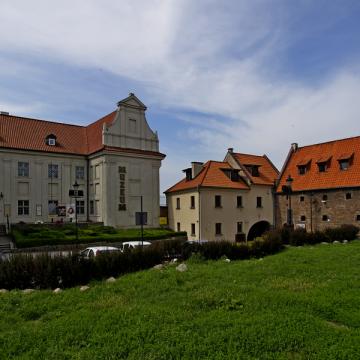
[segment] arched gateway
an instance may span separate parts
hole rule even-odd
[[[260,237],[262,234],[270,229],[270,223],[267,221],[260,221],[254,224],[253,224],[248,233],[247,240],[249,241],[254,240],[256,237]]]

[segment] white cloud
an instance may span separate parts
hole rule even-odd
[[[66,0],[56,3],[43,0],[4,0],[1,5],[0,20],[0,41],[2,48],[87,67],[96,67],[143,82],[149,100],[152,105],[177,111],[183,109],[212,114],[207,117],[186,114],[184,129],[172,135],[178,143],[184,140],[187,144],[179,154],[178,148],[165,147],[168,157],[163,166],[163,188],[169,186],[180,174],[181,167],[193,160],[205,160],[210,157],[222,159],[228,146],[236,150],[261,154],[266,152],[280,168],[291,142],[297,141],[301,144],[311,143],[358,134],[360,107],[357,96],[360,92],[360,77],[358,69],[342,68],[326,81],[315,87],[282,77],[278,70],[276,55],[284,54],[284,47],[289,46],[294,32],[288,29],[289,14],[284,9],[281,1],[268,2],[264,1],[233,2],[176,0],[88,1],[74,1]],[[176,141],[170,138],[168,144]]]

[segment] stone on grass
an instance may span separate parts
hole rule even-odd
[[[343,240],[342,244],[343,243],[344,244],[348,243],[348,240]]]
[[[231,260],[227,258],[225,258],[224,261],[229,263],[230,261],[231,263]]]
[[[188,270],[187,265],[184,263],[181,264],[176,267],[176,270],[180,272],[184,272]]]
[[[58,293],[62,292],[62,289],[61,288],[57,288],[53,290],[53,293],[57,294]]]
[[[177,260],[179,259],[175,258],[170,261],[173,263],[175,263],[179,261]]]
[[[34,292],[36,290],[32,289],[28,288],[30,289],[25,289],[22,291],[24,295],[25,294],[29,294]]]
[[[327,242],[321,242],[321,244],[325,245],[329,245],[329,243]]]
[[[83,291],[87,291],[90,287],[86,285],[85,286],[81,286],[80,289],[80,291],[85,292]]]
[[[157,264],[159,265],[155,265],[153,268],[153,269],[158,270],[163,270],[165,266],[162,264]]]
[[[332,242],[334,243],[332,244],[339,244],[340,242],[336,240]]]
[[[117,280],[113,277],[110,277],[105,281],[108,283],[113,283]]]
[[[9,292],[8,291],[7,289],[0,289],[0,294],[4,294]]]

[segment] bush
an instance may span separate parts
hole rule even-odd
[[[342,226],[335,228],[329,228],[325,229],[325,233],[332,241],[337,240],[353,240],[356,238],[359,231],[359,228],[353,225],[342,225]]]

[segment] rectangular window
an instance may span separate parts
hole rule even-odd
[[[242,196],[237,196],[237,208],[242,208],[243,207]]]
[[[322,215],[322,221],[329,221],[329,217],[326,215]]]
[[[180,232],[181,230],[181,226],[180,222],[177,222],[177,231]]]
[[[359,213],[356,217],[356,221],[360,221],[360,215]]]
[[[49,200],[48,203],[48,214],[51,215],[57,215],[57,212],[58,200]]]
[[[305,201],[305,197],[304,196],[300,196],[300,202],[304,202]]]
[[[89,208],[90,207],[89,209],[90,215],[94,215],[94,202],[95,201],[91,200],[89,206],[90,204]]]
[[[261,208],[262,206],[262,197],[257,197],[256,204],[257,208]]]
[[[94,167],[92,166],[90,166],[89,177],[90,177],[90,181],[92,181],[94,177],[93,171],[94,173]]]
[[[307,170],[307,166],[305,165],[300,165],[302,166],[298,166],[298,171],[299,175],[303,175],[305,174]]]
[[[301,221],[303,222],[306,221],[306,216],[305,215],[301,215],[300,220]]]
[[[221,196],[219,195],[215,195],[215,206],[216,208],[220,208],[221,206]]]
[[[191,196],[191,202],[190,207],[191,209],[195,209],[195,196]]]
[[[220,223],[216,223],[215,226],[215,235],[221,235],[222,233],[222,228],[221,230],[222,224]]]
[[[18,176],[21,177],[29,177],[29,163],[27,162],[18,162]]]
[[[54,164],[49,164],[48,167],[48,177],[51,178],[58,178],[59,176],[58,165]]]
[[[349,160],[343,160],[339,161],[340,170],[347,170],[349,167]]]
[[[36,205],[36,216],[42,216],[42,206],[43,205],[40,204]]]
[[[180,209],[180,198],[176,198],[176,209]]]
[[[76,179],[81,180],[83,180],[85,177],[85,170],[83,166],[76,166],[75,171]]]
[[[95,165],[95,179],[99,179],[100,177],[100,167],[99,165]]]
[[[29,200],[18,200],[18,215],[29,215]]]
[[[195,225],[193,222],[191,225],[191,235],[194,236],[196,235],[195,229]]]
[[[81,200],[77,200],[76,203],[76,210],[77,214],[82,215],[86,214],[85,213],[85,201]]]
[[[346,193],[346,197],[345,195],[346,200],[348,200],[352,198],[352,194],[350,193]]]
[[[326,163],[318,163],[318,166],[319,172],[325,172],[326,170]]]
[[[243,223],[241,222],[237,222],[237,233],[242,233],[243,231]]]

